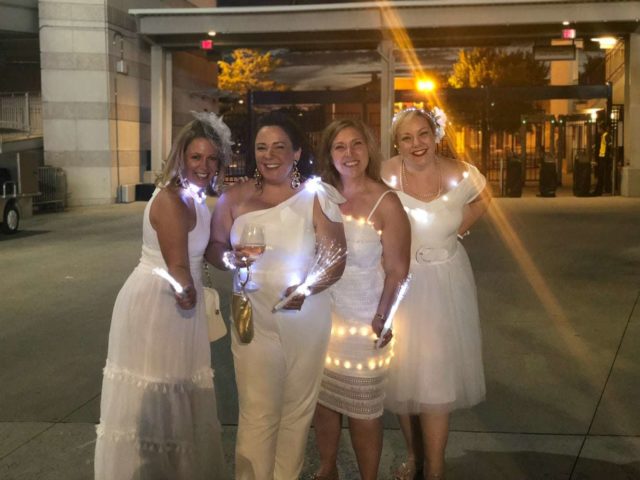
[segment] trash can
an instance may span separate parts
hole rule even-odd
[[[586,152],[578,152],[574,160],[573,171],[573,192],[575,196],[580,197],[589,196],[591,188],[591,165],[587,158]]]
[[[507,159],[505,194],[508,197],[522,197],[523,177],[523,163],[518,157],[511,157]]]
[[[557,180],[556,158],[550,154],[545,154],[540,164],[539,187],[539,196],[544,197],[555,197],[556,193],[558,178]]]

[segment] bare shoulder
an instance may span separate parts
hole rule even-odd
[[[442,175],[444,180],[448,183],[452,181],[459,181],[463,178],[463,173],[468,170],[468,165],[464,162],[454,158],[448,157],[438,157],[442,170]]]
[[[221,201],[224,198],[227,202],[236,203],[240,202],[250,197],[254,194],[256,188],[255,184],[253,180],[242,182],[238,182],[233,184],[225,190],[221,197]]]
[[[397,176],[400,171],[400,166],[401,164],[400,157],[397,155],[393,157],[382,162],[381,167],[381,175],[384,180],[389,181],[393,175]]]
[[[189,210],[189,204],[186,198],[182,195],[180,195],[179,189],[172,187],[164,187],[157,194],[152,205],[152,210],[159,209],[163,211],[170,210]]]

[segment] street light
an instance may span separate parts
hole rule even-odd
[[[424,78],[422,79],[418,79],[416,82],[416,87],[418,91],[428,93],[433,92],[436,88],[436,84],[434,80],[428,78]]]

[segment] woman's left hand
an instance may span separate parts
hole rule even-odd
[[[288,310],[301,310],[303,304],[307,295],[299,294],[292,297],[283,307],[283,309]],[[287,288],[284,293],[283,298],[284,298],[290,294],[299,287],[295,285]]]
[[[196,304],[197,300],[196,295],[196,291],[194,287],[188,284],[183,290],[181,294],[175,293],[176,302],[179,307],[185,310],[189,310],[194,308]]]

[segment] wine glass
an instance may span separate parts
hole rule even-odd
[[[256,224],[246,224],[243,229],[239,243],[234,248],[236,256],[239,260],[246,262],[246,270],[245,279],[242,281],[242,273],[239,271],[239,281],[242,288],[248,291],[257,291],[258,285],[251,280],[251,263],[255,262],[264,252],[266,247],[264,229],[262,225]]]

